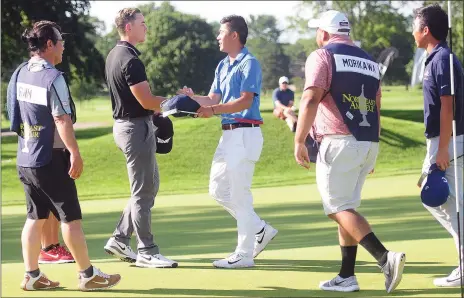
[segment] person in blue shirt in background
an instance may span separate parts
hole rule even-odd
[[[263,137],[259,124],[244,123],[231,118],[263,121],[259,109],[262,77],[260,63],[248,50],[245,46],[248,33],[248,27],[243,17],[233,15],[222,18],[221,24],[217,38],[220,50],[228,54],[217,66],[213,83],[208,96],[199,96],[194,94],[191,88],[185,87],[177,92],[189,96],[198,102],[201,106],[197,112],[199,117],[208,118],[216,114],[224,116],[222,123],[223,133],[213,158],[210,175],[209,190],[210,195],[237,220],[238,242],[235,252],[225,259],[214,261],[213,266],[220,268],[229,268],[250,267],[254,266],[254,259],[279,232],[259,217],[254,210],[251,188],[255,164],[259,159],[263,145]]]
[[[453,53],[453,61],[455,96],[455,108],[457,161],[453,160],[452,122],[453,118],[453,99],[451,95],[450,53],[446,40],[448,33],[448,15],[437,3],[419,9],[415,11],[413,34],[417,47],[426,49],[428,56],[426,60],[423,82],[425,135],[427,139],[427,152],[423,165],[422,172],[427,173],[432,164],[436,164],[442,171],[446,171],[445,176],[449,185],[449,196],[445,203],[437,207],[423,205],[452,236],[458,251],[464,249],[458,245],[458,223],[456,211],[456,199],[458,199],[460,211],[463,210],[463,175],[464,118],[463,69],[461,63]],[[449,276],[435,279],[434,284],[439,287],[460,286],[460,275],[459,267],[452,271]],[[460,193],[455,193],[455,180],[454,167],[458,167],[458,174],[457,181]],[[422,185],[423,188],[427,180],[423,180]],[[463,227],[463,220],[461,216],[461,227]],[[461,228],[461,239],[463,237]]]
[[[294,112],[294,92],[288,88],[289,80],[286,76],[279,77],[279,87],[274,90],[272,95],[272,99],[274,104],[273,114],[280,119],[285,120],[291,131],[294,132],[296,131],[297,117]]]

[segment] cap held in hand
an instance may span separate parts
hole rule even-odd
[[[163,117],[161,114],[157,113],[152,116],[153,124],[158,128],[155,132],[156,142],[156,153],[163,154],[167,154],[172,150],[173,144],[173,140],[174,130],[172,121],[167,117]]]
[[[424,184],[421,191],[421,199],[424,204],[430,207],[437,207],[443,205],[447,200],[450,192],[448,183],[445,177],[445,171],[440,170],[436,164],[432,164],[430,168]]]
[[[171,115],[175,117],[184,117],[189,116],[194,117],[197,111],[200,107],[200,104],[187,95],[180,94],[170,98],[166,100],[161,103],[161,108],[163,117],[167,117],[167,116]]]

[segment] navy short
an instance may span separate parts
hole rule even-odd
[[[69,222],[82,219],[82,215],[77,193],[75,182],[68,174],[70,167],[70,153],[65,149],[53,149],[52,159],[50,163],[42,167],[36,168],[28,168],[17,166],[17,168],[20,180],[23,184],[26,196],[27,212],[27,217],[34,220],[47,219],[51,211],[60,222]]]

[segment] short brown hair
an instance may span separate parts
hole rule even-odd
[[[50,40],[55,44],[57,43],[58,37],[53,28],[57,29],[61,34],[61,27],[54,22],[46,20],[42,20],[34,23],[32,29],[26,29],[22,35],[22,40],[28,44],[28,50],[32,53],[42,52],[46,50],[48,40]]]
[[[117,29],[119,33],[125,35],[125,28],[126,24],[135,20],[136,18],[136,14],[141,13],[140,9],[136,8],[124,8],[118,12],[116,17],[115,20],[115,24]]]

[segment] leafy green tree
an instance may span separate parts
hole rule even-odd
[[[451,1],[451,5],[452,39],[452,49],[456,56],[460,59],[461,63],[464,63],[464,11],[461,1]],[[438,3],[446,11],[448,11],[448,1],[423,1],[421,6],[426,6],[431,4]],[[448,43],[449,41],[449,35],[448,37]]]
[[[284,45],[284,52],[290,59],[289,71],[291,76],[294,77],[304,78],[304,68],[306,60],[310,53],[318,48],[315,38],[299,38],[296,42],[292,44],[288,44]],[[295,83],[295,80],[292,81]]]
[[[250,18],[248,22],[249,32],[249,38],[258,38],[260,37],[272,42],[277,43],[282,31],[277,28],[277,20],[274,16],[270,15],[250,15]]]
[[[260,63],[262,71],[262,89],[269,89],[276,88],[278,83],[278,78],[281,76],[289,76],[289,68],[288,68],[290,60],[288,56],[284,54],[283,49],[281,44],[271,42],[261,37],[250,39],[247,44],[252,54],[257,58]]]
[[[392,6],[392,1],[304,1],[301,6],[311,9],[315,18],[322,12],[331,9],[339,10],[346,14],[349,19],[352,28],[351,35],[352,39],[361,41],[361,47],[375,58],[378,57],[381,51],[389,47],[394,47],[398,49],[399,55],[389,67],[383,81],[387,83],[407,83],[409,79],[405,66],[413,58],[414,47],[413,38],[411,34],[411,29],[410,20],[398,12],[398,10]],[[307,31],[307,24],[308,18],[301,15],[297,15],[291,19],[293,23],[293,28],[303,28]]]
[[[116,44],[116,43],[120,38],[115,26],[113,26],[111,31],[108,33],[104,35],[99,37],[95,44],[97,49],[103,57],[105,60],[107,56],[107,55]]]
[[[213,32],[215,35],[216,37],[219,34],[220,24],[219,22],[214,21],[209,24],[212,26]]]
[[[58,1],[54,0],[4,0],[2,3],[2,21],[1,19],[2,30],[1,34],[2,40],[1,44],[2,48],[1,62],[2,80],[8,80],[17,65],[28,58],[27,46],[21,41],[21,36],[26,27],[31,27],[35,21],[44,20],[49,20],[58,23],[61,27],[63,32],[71,33],[66,38],[66,45],[62,63],[56,67],[68,74],[72,64],[76,69],[75,75],[82,77],[92,77],[97,80],[102,80],[104,76],[104,61],[102,57],[95,47],[96,30],[94,24],[91,22],[96,20],[88,16],[88,12],[90,5],[89,0],[62,0]],[[70,81],[74,77],[68,77]]]
[[[277,21],[275,17],[270,15],[251,15],[248,22],[249,34],[247,45],[254,56],[257,58],[261,65],[263,78],[262,81],[262,89],[271,89],[277,87],[279,76],[289,76],[289,70],[290,58],[285,54],[283,45],[278,41],[282,31],[277,28]]]
[[[146,41],[138,46],[142,53],[141,58],[145,65],[149,82],[153,92],[160,95],[173,94],[179,88],[185,85],[189,86],[198,93],[207,93],[210,89],[214,76],[214,72],[218,63],[225,55],[219,51],[216,39],[216,34],[213,30],[212,26],[202,19],[196,16],[179,12],[168,2],[163,2],[159,8],[148,11],[144,16],[148,28]]]

